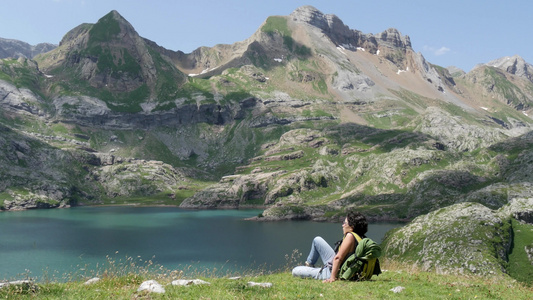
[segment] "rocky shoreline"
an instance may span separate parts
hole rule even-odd
[[[0,209],[0,212],[20,211],[38,209],[54,209],[61,208],[84,207],[126,206],[143,207],[175,207],[187,210],[239,210],[260,209],[265,210],[269,207],[262,205],[243,205],[236,207],[232,207],[228,206],[224,207],[207,207],[203,208],[199,207],[183,207],[179,205],[165,204],[141,204],[137,203],[117,204],[87,204],[79,203],[75,205],[63,204],[54,205],[34,200],[26,200],[19,202],[6,200],[8,209]],[[329,222],[336,223],[342,222],[344,217],[342,214],[332,217],[327,218],[322,215],[299,215],[295,214],[276,216],[271,215],[265,216],[261,213],[260,215],[244,219],[249,221],[266,222],[293,221]],[[410,219],[375,217],[370,216],[367,218],[369,222],[390,222],[407,223],[412,220]]]

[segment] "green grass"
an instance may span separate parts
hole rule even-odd
[[[388,129],[401,128],[406,126],[416,117],[417,113],[413,109],[409,108],[403,108],[403,107],[396,110],[387,110],[376,112],[369,113],[364,115],[365,120],[374,127],[380,129]]]
[[[487,78],[483,83],[487,85],[494,85],[494,87],[501,92],[509,104],[516,106],[522,103],[523,99],[528,99],[521,91],[518,87],[509,81],[506,77],[501,71],[494,67],[488,67],[484,69],[484,74]]]
[[[272,35],[276,33],[282,36],[284,45],[293,53],[298,56],[305,57],[311,55],[311,49],[303,45],[297,44],[292,37],[292,32],[288,26],[287,19],[283,17],[275,16],[270,16],[266,21],[264,25],[262,26],[261,31],[266,33]]]
[[[519,281],[528,283],[529,285],[533,285],[533,268],[529,267],[531,263],[528,259],[525,250],[525,246],[533,247],[533,226],[531,225],[521,223],[514,219],[512,219],[512,224],[514,236],[512,250],[508,258],[508,267],[507,269],[511,277],[512,277]]]
[[[416,178],[420,174],[427,171],[432,170],[438,170],[443,169],[447,166],[450,165],[451,161],[448,157],[444,156],[437,159],[432,160],[427,163],[424,163],[418,166],[411,166],[404,164],[397,166],[396,174],[403,172],[405,173],[402,177],[402,183],[407,184]]]
[[[271,34],[276,32],[283,36],[291,36],[291,32],[287,24],[287,19],[283,17],[274,16],[270,16],[266,21],[265,24],[261,29],[261,31],[266,33]]]
[[[113,38],[120,33],[120,26],[118,22],[114,17],[112,11],[99,20],[96,24],[93,25],[90,31],[90,38],[88,44],[90,46],[94,45],[95,43],[106,42]]]
[[[322,94],[327,94],[328,91],[326,81],[325,83],[324,79],[320,79],[317,83],[313,82],[313,89],[321,93]]]
[[[529,299],[533,289],[512,280],[508,277],[497,277],[489,278],[455,275],[441,275],[404,268],[394,268],[367,282],[353,282],[339,281],[332,283],[323,283],[318,280],[295,278],[287,271],[269,274],[259,270],[247,272],[236,280],[225,277],[217,277],[204,273],[199,273],[198,276],[185,277],[180,270],[171,270],[158,269],[154,272],[143,267],[139,270],[126,264],[122,270],[115,265],[111,265],[102,273],[97,275],[102,279],[93,285],[83,285],[86,279],[63,282],[52,281],[36,285],[37,289],[12,286],[0,289],[0,297],[8,299],[163,299],[363,299]],[[166,291],[164,294],[149,293],[145,291],[137,292],[138,287],[145,280],[154,280],[163,285]],[[175,279],[195,279],[197,278],[207,281],[210,285],[174,286],[170,284]],[[273,283],[271,288],[265,288],[247,286],[249,281]],[[390,290],[396,287],[402,287],[403,291],[396,293]]]
[[[0,64],[0,79],[9,82],[13,84],[18,88],[27,88],[44,99],[45,98],[41,90],[41,76],[39,76],[37,69],[36,69],[29,65],[27,59],[20,64],[18,60],[12,59],[3,59]]]

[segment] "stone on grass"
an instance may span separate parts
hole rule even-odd
[[[164,287],[160,285],[157,281],[153,280],[149,280],[142,283],[140,287],[138,288],[137,292],[144,291],[152,292],[157,293],[165,293],[165,291]]]
[[[210,283],[209,282],[198,279],[190,280],[192,279],[179,279],[181,280],[176,280],[172,281],[171,285],[185,286],[194,285],[198,285],[205,284],[210,285]]]
[[[95,283],[101,280],[99,279],[101,278],[95,277],[93,278],[92,278],[88,280],[83,284],[86,285],[90,285]]]
[[[251,287],[255,287],[255,286],[267,288],[271,288],[272,287],[272,283],[266,282],[254,282],[250,281],[249,283],[248,281],[248,286]]]
[[[38,286],[34,284],[31,280],[18,280],[16,281],[4,282],[0,282],[0,289],[4,287],[7,287],[11,285],[14,285],[18,286],[22,288],[22,290],[29,291],[36,291],[38,290]]]
[[[393,288],[389,291],[395,292],[393,293],[398,293],[402,292],[405,288],[401,286],[398,286]]]

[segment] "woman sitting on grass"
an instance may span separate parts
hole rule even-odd
[[[357,242],[353,234],[348,234],[353,232],[363,238],[368,229],[368,223],[364,215],[358,212],[349,211],[342,225],[342,228],[344,237],[336,252],[322,237],[315,237],[312,242],[311,250],[306,261],[304,266],[295,267],[292,271],[293,276],[298,276],[304,278],[311,278],[320,279],[324,282],[331,282],[336,281],[340,268],[346,259],[350,254],[354,253]],[[320,257],[324,266],[320,268],[314,266]]]

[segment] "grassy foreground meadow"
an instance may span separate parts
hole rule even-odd
[[[180,271],[164,272],[105,272],[99,276],[101,280],[93,284],[87,285],[83,281],[51,282],[23,286],[11,285],[0,289],[0,298],[9,299],[353,299],[357,298],[366,299],[530,299],[533,295],[533,287],[516,281],[507,276],[484,278],[476,276],[452,275],[444,275],[428,272],[422,272],[412,268],[399,266],[385,261],[383,265],[384,273],[365,282],[353,282],[339,281],[327,284],[317,280],[303,279],[292,277],[289,269],[271,274],[265,274],[255,271],[256,275],[244,275],[238,278],[201,276],[187,279],[199,278],[211,284],[180,286],[170,285],[173,280],[184,279]],[[155,280],[165,288],[164,294],[137,290],[145,280]],[[272,283],[272,287],[248,286],[249,282]]]

